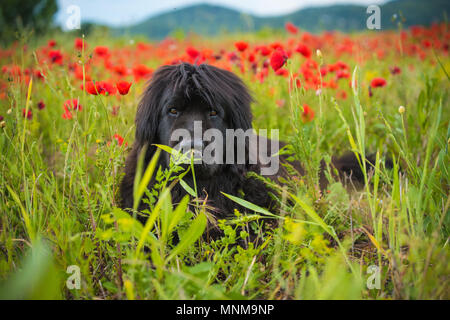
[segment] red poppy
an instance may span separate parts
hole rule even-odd
[[[95,85],[98,93],[104,95],[114,95],[117,91],[115,86],[111,83],[107,81],[97,81]]]
[[[66,112],[70,110],[71,109],[80,111],[82,110],[82,106],[79,104],[79,100],[77,99],[68,99],[70,100],[66,100],[64,104],[64,108]]]
[[[270,59],[270,64],[271,66],[275,72],[283,66],[286,62],[288,58],[288,57],[285,51],[281,48],[277,48],[273,53]]]
[[[62,118],[65,119],[69,120],[73,118],[72,113],[67,109],[64,110],[66,111],[62,114]]]
[[[80,38],[76,38],[74,42],[74,45],[77,50],[81,51],[83,48],[83,44],[85,49],[86,48],[86,44],[84,40]]]
[[[260,48],[260,52],[262,56],[268,56],[271,52],[271,50],[266,46],[261,46]]]
[[[55,47],[56,45],[56,41],[52,39],[48,41],[48,47]]]
[[[117,142],[119,146],[122,146],[124,142],[124,138],[120,136],[120,135],[116,133],[115,135],[114,133],[113,140],[114,138]],[[127,144],[125,141],[125,146],[127,146]]]
[[[93,81],[89,81],[87,82],[86,83],[86,92],[90,93],[88,94],[96,95],[98,94],[95,83]]]
[[[242,52],[246,50],[248,47],[248,43],[247,43],[243,41],[240,41],[235,43],[235,47],[236,47],[238,51]]]
[[[371,87],[377,88],[378,87],[384,87],[387,83],[385,79],[383,78],[374,78],[371,82]]]
[[[122,76],[126,76],[128,73],[129,72],[127,67],[124,65],[117,65],[113,67],[114,71],[119,75]]]
[[[134,67],[132,71],[135,79],[137,81],[141,79],[146,79],[150,77],[153,72],[153,70],[144,65],[138,65]]]
[[[287,77],[289,74],[288,70],[284,68],[281,68],[279,69],[274,73],[279,76]]]
[[[116,86],[118,90],[121,95],[125,95],[128,94],[130,88],[132,84],[131,82],[124,81],[120,81],[116,83]]]
[[[423,41],[422,39],[422,44],[425,48],[429,48],[432,47],[432,42],[430,40],[426,39],[424,39]]]
[[[200,54],[200,52],[194,48],[193,47],[189,47],[187,48],[186,49],[186,53],[193,59],[197,58]]]
[[[28,110],[28,113],[24,107],[22,110],[22,114],[24,118],[25,117],[29,120],[33,119],[32,118],[32,110]]]
[[[58,50],[51,50],[48,55],[49,55],[50,58],[52,63],[60,64],[61,66],[63,59],[63,57],[60,51]]]
[[[45,104],[42,100],[38,102],[37,106],[39,110],[40,110],[44,109],[46,105]]]
[[[270,44],[270,47],[274,49],[275,50],[279,48],[283,49],[283,45],[279,42],[274,42]]]
[[[395,66],[391,68],[390,69],[391,74],[396,75],[401,73],[401,69],[397,66]]]
[[[105,81],[99,81],[94,83],[93,81],[89,81],[87,82],[86,83],[86,90],[89,94],[96,95],[100,94],[104,95],[108,94],[109,95],[114,95],[117,91],[114,85],[109,82]]]
[[[311,49],[309,48],[304,44],[299,44],[296,49],[296,52],[298,52],[304,56],[306,58],[310,58],[312,54]]]
[[[290,22],[288,22],[285,24],[285,28],[289,33],[293,34],[297,34],[298,33],[298,29],[295,25]]]
[[[42,71],[40,70],[34,70],[33,73],[36,78],[40,79],[44,79],[44,76]]]
[[[341,70],[337,70],[336,74],[336,78],[338,79],[345,78],[349,78],[350,76],[350,72],[349,74],[348,70],[343,69]]]
[[[308,106],[310,105],[304,104],[303,106],[302,121],[306,123],[307,122],[311,122],[314,118],[314,111]]]
[[[239,60],[239,58],[235,52],[231,52],[227,54],[227,59],[232,62],[233,62],[237,60]]]
[[[105,57],[109,55],[109,48],[105,46],[97,46],[94,50],[94,51],[97,55],[101,57]]]

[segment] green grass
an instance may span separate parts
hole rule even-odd
[[[439,56],[438,64],[430,51],[425,61],[410,56],[398,57],[393,53],[381,60],[371,56],[362,66],[351,56],[335,57],[333,51],[323,48],[323,64],[343,59],[351,64],[355,86],[340,85],[349,97],[336,100],[334,91],[325,89],[318,96],[314,90],[295,89],[290,93],[285,78],[271,74],[263,84],[253,80],[249,73],[242,75],[256,99],[253,108],[255,128],[276,128],[280,130],[280,138],[291,143],[291,149],[308,170],[306,175],[286,181],[279,198],[281,210],[274,213],[234,198],[250,210],[246,213],[237,211],[233,220],[217,222],[224,232],[223,238],[207,243],[201,237],[211,216],[205,204],[195,200],[196,189],[189,188],[190,195],[177,204],[172,204],[169,187],[182,181],[183,170],[175,165],[164,172],[153,166],[145,168],[141,165],[136,181],[135,202],[144,197],[152,209],[132,216],[117,208],[119,197],[118,188],[129,146],[119,146],[112,136],[117,132],[131,145],[134,134],[133,122],[139,95],[144,88],[145,82],[134,83],[129,95],[120,97],[90,96],[81,90],[65,67],[47,69],[45,82],[37,79],[26,83],[2,76],[8,95],[0,101],[0,115],[4,116],[4,127],[0,129],[0,298],[125,299],[449,299],[449,199],[448,146],[450,137],[448,87],[448,56]],[[321,193],[317,185],[319,161],[350,149],[357,154],[363,166],[366,185],[359,191],[350,190],[337,181],[331,181],[327,192]],[[77,57],[72,48],[73,39],[62,35],[56,39],[72,59],[84,66],[95,43],[104,44],[101,37],[88,38],[88,51]],[[22,67],[36,65],[33,51],[38,46],[32,43],[26,52],[16,49],[13,55],[0,59],[2,65],[14,63]],[[264,219],[275,214],[279,222],[277,227],[259,235],[260,243],[257,247],[247,241],[250,231],[259,232]],[[61,118],[63,102],[71,98],[79,98],[83,109],[71,121]],[[392,157],[394,169],[389,171],[379,161],[371,171],[363,160],[368,151],[377,153],[377,158]],[[374,97],[368,98],[367,87],[362,87],[374,74],[388,77],[388,87],[374,89]],[[65,271],[72,265],[79,266],[81,275],[81,289],[69,289],[65,281],[72,275]],[[369,265],[380,268],[381,289],[368,289]],[[314,108],[316,116],[313,122],[303,123],[301,118],[303,102]],[[193,39],[216,48],[225,42],[231,51],[233,39]],[[292,74],[303,61],[298,54],[289,60],[288,69]],[[118,48],[127,46],[125,39],[107,39],[109,46]],[[390,76],[386,70],[395,63],[402,68],[402,75]],[[278,39],[261,39],[256,35],[243,35],[250,41],[269,43]],[[150,192],[145,187],[152,175],[156,175],[157,187]],[[33,120],[23,119],[22,108],[33,110]],[[149,58],[143,62],[155,68],[162,62],[156,58]],[[149,218],[144,226],[134,218],[138,214],[147,214]],[[111,116],[111,109],[120,104],[118,116]],[[40,111],[35,106],[42,99],[47,105]],[[285,98],[286,104],[280,108],[274,102]],[[176,231],[181,241],[173,243],[172,234]],[[405,106],[406,113],[397,112],[400,105]],[[196,205],[194,210],[187,210],[189,202]],[[100,67],[97,74],[106,74]]]

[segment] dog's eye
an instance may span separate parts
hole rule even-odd
[[[213,110],[211,110],[209,114],[212,118],[213,117],[217,116],[217,111]]]
[[[171,108],[169,111],[170,114],[174,115],[178,115],[178,110],[174,108]]]

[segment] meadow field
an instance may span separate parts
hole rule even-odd
[[[157,43],[138,37],[112,37],[97,30],[85,38],[80,33],[57,33],[44,36],[21,34],[18,41],[0,51],[0,298],[32,299],[449,299],[449,176],[450,110],[449,106],[450,36],[449,23],[392,31],[369,31],[351,34],[332,32],[310,34],[288,23],[284,31],[229,34],[211,38],[178,34]],[[134,117],[139,99],[147,82],[159,66],[182,62],[210,64],[233,71],[244,80],[255,98],[252,108],[254,129],[277,129],[296,159],[302,162],[307,172],[304,177],[293,173],[278,198],[280,210],[275,213],[237,199],[248,212],[234,212],[234,219],[218,222],[225,236],[213,241],[205,241],[202,234],[206,226],[206,207],[189,208],[188,203],[198,200],[192,186],[186,188],[190,195],[180,203],[172,204],[168,190],[173,183],[180,183],[182,172],[176,166],[163,172],[157,168],[143,168],[136,181],[141,197],[152,199],[147,223],[143,224],[119,208],[119,186],[126,156],[134,140]],[[358,156],[364,173],[365,185],[357,187],[334,180],[328,170],[330,183],[323,193],[318,186],[319,162],[352,150]],[[257,230],[263,220],[274,215],[279,222],[277,227],[259,233],[257,245],[249,241],[250,230]],[[151,175],[157,175],[158,186],[151,192],[145,189]],[[373,168],[362,159],[373,152],[378,160]],[[393,169],[383,165],[386,158],[392,159]],[[175,231],[181,241],[172,241]],[[268,181],[276,191],[281,188]]]

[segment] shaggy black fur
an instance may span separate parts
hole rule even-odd
[[[131,208],[133,204],[133,186],[138,156],[144,145],[148,145],[144,166],[148,164],[156,149],[152,144],[161,144],[173,146],[176,142],[170,141],[170,135],[175,129],[182,128],[192,131],[194,121],[203,121],[203,131],[213,127],[223,132],[227,129],[241,129],[246,130],[252,128],[252,114],[250,108],[252,98],[243,82],[233,73],[206,64],[194,65],[184,63],[176,66],[163,66],[156,71],[139,104],[135,120],[136,126],[135,142],[126,161],[125,175],[120,189],[123,208]],[[197,188],[203,197],[207,197],[209,206],[213,207],[214,216],[220,219],[232,215],[235,208],[242,210],[236,203],[223,196],[221,192],[241,197],[243,191],[245,199],[259,206],[269,208],[274,206],[268,187],[258,179],[246,176],[248,172],[260,172],[260,164],[225,164],[199,165],[195,168]],[[354,156],[348,155],[340,159],[333,159],[333,165],[342,173],[352,173],[359,176],[361,171]],[[179,202],[186,192],[178,183],[172,190],[173,203]],[[160,157],[159,163],[163,168],[168,166],[169,162],[168,154]],[[285,168],[280,165],[280,171],[270,179],[276,180],[280,176],[287,176]],[[192,176],[189,174],[183,178],[189,185],[193,186]],[[305,174],[298,162],[293,164],[300,174]],[[326,185],[325,177],[321,173],[321,188]],[[285,144],[280,141],[280,148]],[[140,210],[145,207],[141,203]],[[244,149],[248,152],[247,144]]]

